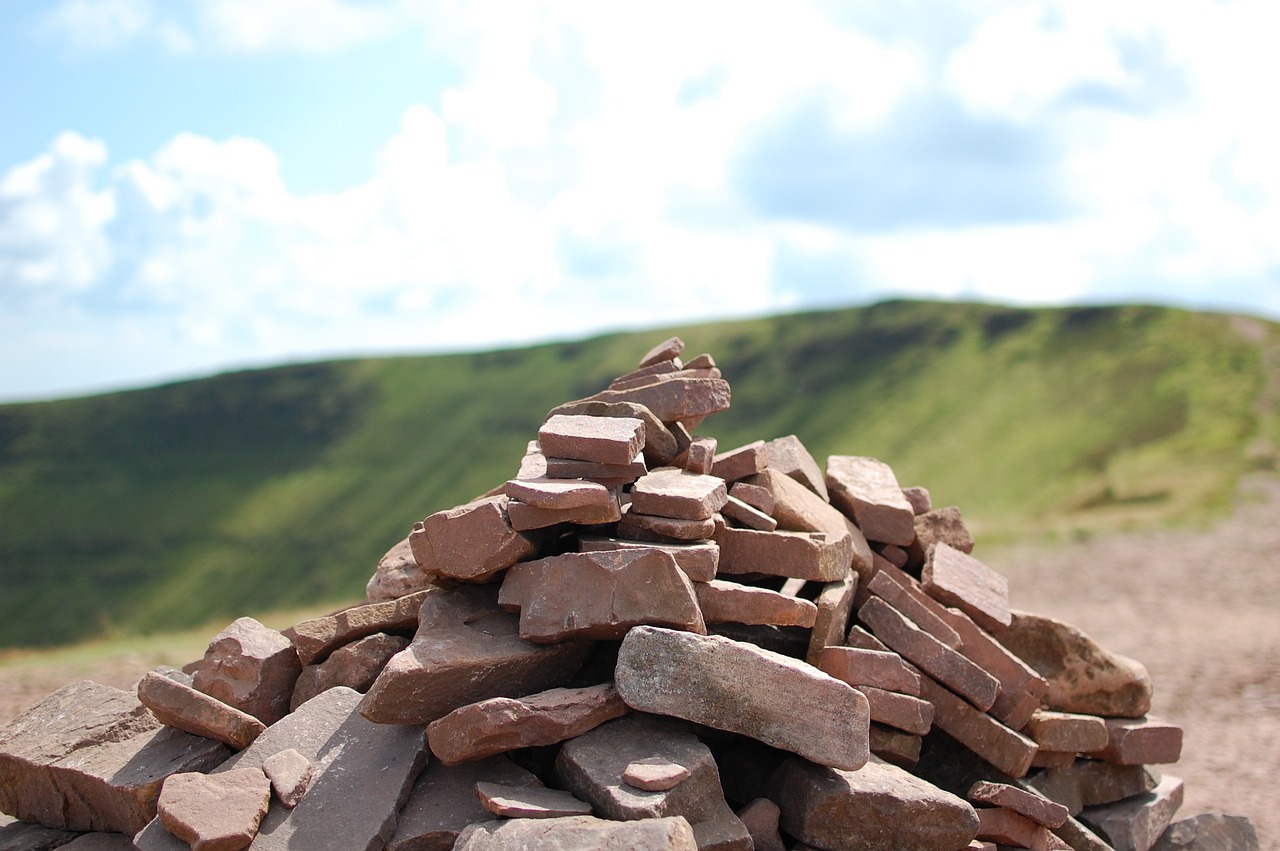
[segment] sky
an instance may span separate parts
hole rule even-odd
[[[362,354],[479,350],[602,333],[910,297],[1041,305],[1139,301],[1280,317],[1280,114],[1275,107],[1280,9],[1273,1],[867,2],[860,0],[653,0],[639,5],[577,0],[65,0],[42,3],[0,0],[0,401],[34,400],[131,387],[239,368]]]

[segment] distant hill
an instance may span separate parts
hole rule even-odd
[[[710,351],[733,387],[732,409],[709,419],[696,433],[717,437],[722,449],[794,432],[821,462],[830,454],[873,455],[892,464],[903,484],[929,486],[936,505],[958,504],[982,545],[1018,537],[1201,520],[1226,505],[1241,472],[1275,467],[1280,434],[1280,326],[1261,320],[1143,306],[1024,310],[976,304],[894,301],[868,307],[609,335],[589,340],[478,354],[337,361],[242,372],[153,388],[63,401],[0,406],[0,646],[61,644],[107,631],[150,631],[300,604],[355,599],[382,553],[428,513],[463,502],[514,475],[520,456],[552,406],[599,391],[659,340],[678,333],[692,354]]]

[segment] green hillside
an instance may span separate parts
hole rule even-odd
[[[463,502],[508,478],[550,407],[601,390],[613,376],[629,370],[651,345],[676,332],[691,354],[711,352],[734,389],[732,409],[707,421],[698,433],[718,437],[721,448],[795,432],[821,461],[829,454],[871,454],[893,464],[903,484],[928,485],[937,504],[959,504],[982,545],[1004,538],[1124,525],[1197,521],[1226,505],[1240,472],[1276,465],[1279,326],[1260,321],[1150,307],[1023,310],[981,305],[898,301],[862,308],[675,328],[483,354],[357,360],[283,367],[88,398],[0,407],[0,646],[58,644],[105,632],[166,629],[275,608],[357,598],[378,557],[425,514]]]

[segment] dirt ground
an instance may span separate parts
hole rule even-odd
[[[1263,851],[1280,851],[1280,816],[1276,780],[1280,773],[1280,480],[1273,477],[1245,482],[1234,515],[1207,528],[1099,536],[1062,546],[1028,545],[974,554],[1009,577],[1013,606],[1071,622],[1109,649],[1145,663],[1155,685],[1153,713],[1182,725],[1185,733],[1182,761],[1162,770],[1185,781],[1185,802],[1179,816],[1215,811],[1248,816],[1257,828]],[[63,684],[85,677],[126,689],[156,663],[180,664],[191,651],[175,647],[172,660],[130,652],[45,666],[0,665],[0,725]]]

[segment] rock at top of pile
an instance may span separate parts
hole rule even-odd
[[[552,416],[539,428],[538,441],[544,456],[616,465],[628,464],[639,455],[645,443],[645,425],[640,419],[557,414]]]
[[[854,520],[868,540],[905,547],[914,541],[914,510],[903,494],[892,468],[882,461],[871,457],[834,455],[827,458],[826,481],[832,504]]]
[[[674,361],[685,350],[685,342],[677,336],[672,336],[653,347],[642,357],[638,364],[638,368],[643,368],[666,361]]]
[[[777,471],[799,482],[827,502],[830,498],[823,472],[812,455],[795,434],[766,441],[766,450],[769,468]]]
[[[921,577],[922,588],[931,596],[966,613],[980,626],[994,634],[1002,633],[1011,622],[1008,581],[1004,576],[970,555],[943,542],[935,544],[928,552]]]
[[[193,681],[196,689],[259,719],[262,723],[269,726],[288,714],[290,699],[302,667],[294,644],[281,633],[265,626],[251,617],[241,617],[212,639]]]

